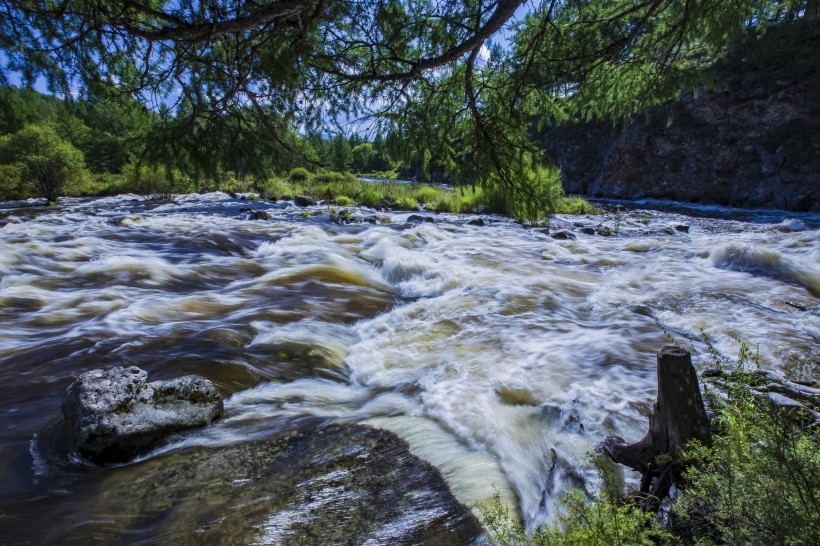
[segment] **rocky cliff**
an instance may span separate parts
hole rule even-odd
[[[750,208],[773,208],[804,211],[820,211],[820,78],[815,61],[807,62],[792,51],[775,70],[759,64],[750,69],[745,57],[733,65],[735,72],[716,90],[684,95],[678,103],[657,107],[637,115],[624,128],[602,123],[563,126],[542,134],[546,154],[562,168],[566,193],[628,199],[653,198],[720,204]],[[787,35],[805,50],[820,45],[815,31],[809,39]],[[770,44],[759,40],[754,46],[774,58]],[[812,58],[820,57],[814,48]]]

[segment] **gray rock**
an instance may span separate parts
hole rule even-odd
[[[197,376],[187,376],[172,380],[147,383],[147,372],[135,366],[90,371],[83,374],[68,387],[62,405],[62,410],[69,428],[74,448],[90,460],[98,464],[126,461],[157,446],[171,433],[211,424],[223,414],[223,402],[212,382]]]
[[[258,220],[270,220],[271,216],[267,213],[264,211],[256,211],[251,215],[251,219]]]
[[[467,222],[467,225],[476,226],[482,227],[485,226],[485,221],[481,218],[476,218],[478,219],[473,219]]]
[[[569,231],[565,230],[561,230],[551,234],[551,238],[558,240],[576,240],[576,235]]]
[[[303,207],[313,206],[317,203],[314,199],[308,196],[303,196],[299,195],[294,198],[294,202],[296,206]]]
[[[424,216],[415,214],[411,214],[406,220],[406,222],[411,223],[420,223],[425,222],[434,223],[435,219],[429,216]]]
[[[359,425],[312,420],[301,423],[296,430],[277,431],[271,438],[211,447],[191,447],[113,470],[98,487],[90,511],[107,515],[90,521],[86,514],[75,514],[84,524],[69,521],[53,526],[61,535],[43,543],[66,542],[87,543],[90,536],[111,544],[132,542],[136,532],[147,541],[180,544],[270,544],[285,545],[326,544],[367,544],[460,546],[475,543],[482,529],[468,508],[456,501],[436,468],[412,455],[407,444],[390,432]]]

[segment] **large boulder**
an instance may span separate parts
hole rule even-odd
[[[56,525],[52,522],[44,531],[55,535],[34,535],[44,543],[130,543],[138,536],[145,543],[191,544],[362,545],[409,545],[464,546],[475,543],[482,530],[473,513],[453,496],[437,469],[411,454],[407,443],[388,431],[352,424],[312,419],[291,423],[296,429],[275,431],[270,437],[223,445],[191,446],[106,472],[86,503],[87,512],[71,511]],[[91,519],[88,514],[105,514]],[[270,426],[275,430],[282,422]]]
[[[211,382],[198,376],[187,376],[172,380],[147,383],[147,372],[135,366],[90,371],[83,374],[68,387],[62,405],[63,413],[69,428],[74,448],[96,464],[124,462],[157,446],[171,433],[204,426],[212,423],[222,416],[224,408],[222,399]]]

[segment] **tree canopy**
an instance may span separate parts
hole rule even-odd
[[[207,171],[214,147],[234,145],[249,139],[270,143],[272,153],[294,154],[297,131],[310,132],[343,119],[370,118],[378,129],[398,134],[426,169],[431,160],[455,182],[493,184],[534,200],[538,199],[540,152],[529,137],[534,119],[557,121],[581,117],[626,116],[642,107],[675,97],[682,87],[698,83],[700,65],[713,58],[732,36],[787,18],[817,16],[819,0],[500,0],[112,0],[0,0],[0,84],[16,73],[28,84],[43,78],[54,92],[64,96],[109,97],[120,95],[143,103],[168,121],[164,139],[157,138],[156,155],[176,156],[187,141],[186,153]]]

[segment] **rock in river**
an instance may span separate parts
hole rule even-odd
[[[316,203],[315,199],[308,196],[297,195],[294,199],[295,206],[303,207],[314,206]]]
[[[406,443],[390,432],[360,425],[312,419],[278,432],[271,437],[218,446],[189,447],[134,464],[112,469],[107,479],[99,485],[95,505],[87,508],[89,514],[105,514],[105,517],[86,517],[82,525],[61,526],[61,541],[78,544],[91,537],[101,543],[134,543],[137,536],[145,543],[192,544],[270,544],[285,545],[364,544],[393,545],[428,544],[442,546],[472,544],[482,531],[471,511],[454,498],[436,468],[412,455]]]
[[[68,387],[62,405],[62,410],[70,431],[73,447],[84,456],[98,464],[126,461],[155,447],[171,433],[207,425],[219,418],[223,412],[223,402],[212,382],[197,376],[187,376],[172,380],[147,383],[147,372],[134,366],[89,371],[83,374]]]

